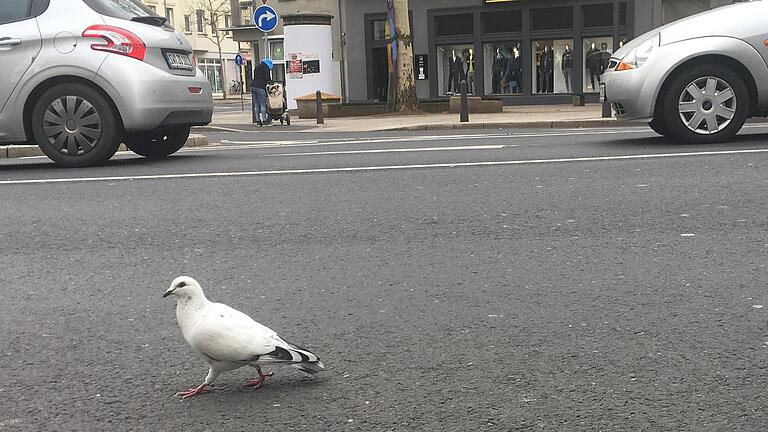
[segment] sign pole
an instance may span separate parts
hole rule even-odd
[[[239,69],[240,74],[240,91],[241,107],[241,111],[244,112],[244,75],[243,70],[244,68],[242,64]]]

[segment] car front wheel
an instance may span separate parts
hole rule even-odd
[[[190,126],[180,126],[158,131],[139,133],[130,135],[125,138],[125,143],[128,148],[136,154],[150,158],[160,158],[168,156],[176,152],[182,148],[188,139],[190,132]]]
[[[77,167],[95,165],[103,163],[113,156],[118,149],[123,133],[123,129],[115,108],[100,92],[83,84],[75,83],[64,83],[55,86],[44,92],[37,101],[33,109],[31,119],[31,128],[35,139],[42,151],[57,164],[67,167]]]
[[[663,120],[669,131],[670,136],[686,143],[710,143],[726,141],[733,138],[743,126],[749,111],[749,97],[743,79],[736,73],[727,67],[715,64],[701,64],[690,68],[677,75],[669,85],[663,99]]]

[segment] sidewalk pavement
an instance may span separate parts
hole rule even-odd
[[[625,126],[630,123],[618,122],[612,118],[601,118],[602,108],[600,104],[590,104],[583,107],[576,107],[568,105],[514,106],[505,107],[502,113],[470,114],[468,123],[460,123],[458,114],[443,113],[433,114],[413,114],[409,115],[389,114],[359,117],[325,118],[325,125],[317,125],[315,119],[301,119],[291,116],[291,126],[284,127],[299,129],[304,132],[350,132],[467,129],[532,128],[584,128]],[[251,128],[251,113],[248,109],[244,111],[215,113],[210,126],[237,129],[246,125]]]

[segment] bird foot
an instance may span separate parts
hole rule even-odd
[[[274,371],[267,374],[263,373],[260,368],[256,368],[259,374],[259,377],[248,380],[242,387],[245,388],[251,387],[255,389],[260,389],[267,377],[270,377],[274,375]]]
[[[200,386],[176,393],[176,396],[181,396],[182,399],[186,399],[203,393],[208,393],[212,391],[211,389],[207,388],[207,384],[202,384]]]

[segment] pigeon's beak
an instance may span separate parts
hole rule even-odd
[[[171,290],[169,290],[164,293],[163,298],[165,298],[171,295],[174,292]]]

